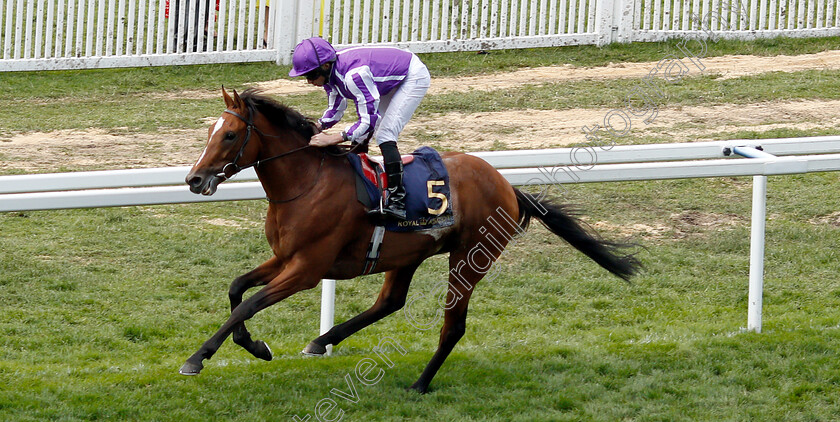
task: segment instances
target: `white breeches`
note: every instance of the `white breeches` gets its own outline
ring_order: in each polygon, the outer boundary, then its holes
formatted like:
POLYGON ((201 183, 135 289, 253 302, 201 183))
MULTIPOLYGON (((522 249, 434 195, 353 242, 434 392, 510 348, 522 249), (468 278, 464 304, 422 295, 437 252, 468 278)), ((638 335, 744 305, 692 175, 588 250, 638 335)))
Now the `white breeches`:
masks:
POLYGON ((414 112, 422 100, 430 85, 430 75, 426 67, 415 54, 411 60, 407 76, 399 86, 386 95, 380 97, 379 105, 382 115, 381 119, 375 130, 374 135, 378 145, 390 141, 396 142, 400 133, 411 118, 414 112))

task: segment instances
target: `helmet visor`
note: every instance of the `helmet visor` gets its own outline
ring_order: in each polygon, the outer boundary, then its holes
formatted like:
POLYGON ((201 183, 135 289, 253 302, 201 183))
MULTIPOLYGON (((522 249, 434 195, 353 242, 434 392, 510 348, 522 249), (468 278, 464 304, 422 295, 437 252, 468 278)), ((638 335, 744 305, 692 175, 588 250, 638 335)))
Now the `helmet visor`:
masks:
POLYGON ((312 81, 317 79, 321 76, 325 74, 324 73, 320 67, 306 73, 303 75, 308 81, 312 81))

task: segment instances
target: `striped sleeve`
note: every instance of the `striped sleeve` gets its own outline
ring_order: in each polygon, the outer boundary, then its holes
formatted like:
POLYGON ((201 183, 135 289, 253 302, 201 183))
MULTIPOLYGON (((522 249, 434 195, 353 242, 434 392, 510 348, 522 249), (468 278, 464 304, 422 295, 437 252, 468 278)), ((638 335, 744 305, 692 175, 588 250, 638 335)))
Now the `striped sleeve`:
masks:
POLYGON ((336 88, 331 87, 328 85, 324 85, 324 88, 328 96, 328 107, 321 118, 319 119, 322 126, 322 130, 326 130, 336 124, 342 118, 347 105, 346 100, 343 96, 339 95, 336 88))
POLYGON ((356 107, 359 120, 346 130, 347 136, 351 141, 361 142, 369 138, 380 118, 379 109, 379 103, 380 95, 377 87, 373 79, 373 75, 368 66, 362 66, 347 73, 345 79, 345 84, 350 92, 355 98, 356 107))

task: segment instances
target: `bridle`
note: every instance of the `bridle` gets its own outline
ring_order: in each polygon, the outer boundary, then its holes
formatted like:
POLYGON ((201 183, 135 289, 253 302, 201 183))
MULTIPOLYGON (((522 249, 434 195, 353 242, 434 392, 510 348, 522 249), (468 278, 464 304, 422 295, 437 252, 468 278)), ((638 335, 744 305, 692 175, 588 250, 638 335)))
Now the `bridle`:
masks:
POLYGON ((258 129, 251 119, 247 119, 240 114, 227 108, 223 113, 227 113, 239 118, 246 124, 246 132, 244 140, 238 152, 233 161, 224 166, 220 173, 216 174, 216 177, 222 178, 222 181, 227 180, 243 170, 253 167, 257 167, 265 162, 280 158, 311 147, 309 144, 294 149, 262 160, 257 160, 250 164, 241 167, 237 163, 243 155, 251 136, 253 130, 263 137, 271 137, 278 138, 278 136, 266 134, 258 129), (229 166, 232 170, 231 176, 226 176, 229 166))
MULTIPOLYGON (((229 109, 225 109, 222 113, 227 113, 239 118, 246 124, 246 132, 244 140, 237 154, 233 160, 222 168, 221 172, 214 176, 223 179, 220 183, 229 179, 243 170, 254 167, 257 167, 266 162, 287 156, 311 147, 310 144, 305 145, 265 159, 257 160, 250 164, 243 166, 237 164, 243 155, 246 147, 250 139, 252 131, 256 132, 262 137, 270 137, 279 138, 279 136, 266 134, 258 129, 250 118, 246 118, 240 114, 229 109), (232 171, 231 175, 227 176, 229 167, 232 171)), ((318 171, 312 185, 301 193, 290 199, 280 200, 266 199, 272 203, 284 203, 293 201, 299 198, 313 189, 319 180, 326 153, 323 153, 321 158, 318 171)), ((254 114, 252 109, 250 115, 254 114)))

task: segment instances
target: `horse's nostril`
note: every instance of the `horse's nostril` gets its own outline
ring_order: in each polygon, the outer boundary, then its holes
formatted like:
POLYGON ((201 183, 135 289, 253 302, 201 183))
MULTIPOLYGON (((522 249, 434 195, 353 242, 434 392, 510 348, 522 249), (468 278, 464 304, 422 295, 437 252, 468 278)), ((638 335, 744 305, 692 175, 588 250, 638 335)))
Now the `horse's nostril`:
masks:
POLYGON ((201 190, 204 182, 202 177, 198 176, 191 177, 187 176, 186 181, 190 188, 190 191, 194 193, 199 193, 201 190))

